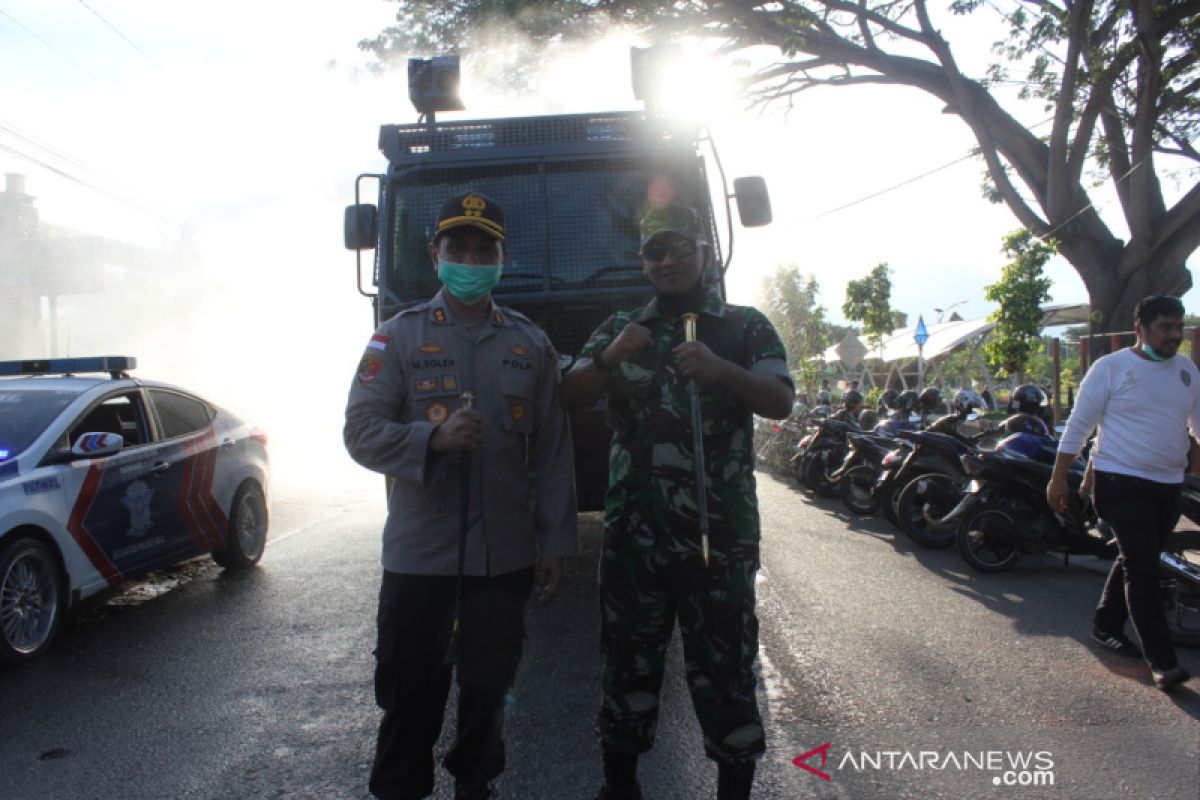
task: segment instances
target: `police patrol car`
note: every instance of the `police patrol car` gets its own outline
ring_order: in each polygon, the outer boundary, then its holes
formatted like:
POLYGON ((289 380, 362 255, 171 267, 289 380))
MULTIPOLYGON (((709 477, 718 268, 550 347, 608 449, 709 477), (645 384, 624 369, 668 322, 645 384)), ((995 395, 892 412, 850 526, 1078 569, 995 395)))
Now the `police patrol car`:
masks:
POLYGON ((267 538, 268 462, 265 433, 227 412, 178 387, 129 377, 135 358, 109 357, 0 362, 0 662, 19 663, 35 658, 51 644, 64 613, 83 599, 145 572, 207 553, 226 569, 249 568, 261 558, 267 538))

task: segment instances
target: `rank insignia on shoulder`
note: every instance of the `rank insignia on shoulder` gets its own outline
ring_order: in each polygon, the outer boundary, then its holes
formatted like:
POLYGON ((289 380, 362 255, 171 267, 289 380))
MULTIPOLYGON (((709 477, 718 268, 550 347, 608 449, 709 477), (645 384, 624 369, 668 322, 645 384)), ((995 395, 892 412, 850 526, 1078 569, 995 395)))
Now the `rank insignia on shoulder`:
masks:
POLYGON ((493 317, 494 324, 501 325, 505 322, 501 314, 498 310, 495 310, 493 317))
POLYGON ((514 344, 510 349, 513 354, 520 356, 526 356, 529 354, 529 350, 525 347, 518 344, 514 344))
POLYGON ((436 378, 425 378, 423 379, 418 379, 415 383, 415 393, 429 393, 437 390, 438 382, 436 378))
POLYGON ((440 345, 432 344, 422 344, 419 348, 420 352, 428 354, 435 354, 442 353, 443 349, 440 345))
POLYGON ((443 402, 433 402, 426 410, 425 414, 428 421, 435 424, 440 424, 446 421, 449 415, 449 409, 443 402))

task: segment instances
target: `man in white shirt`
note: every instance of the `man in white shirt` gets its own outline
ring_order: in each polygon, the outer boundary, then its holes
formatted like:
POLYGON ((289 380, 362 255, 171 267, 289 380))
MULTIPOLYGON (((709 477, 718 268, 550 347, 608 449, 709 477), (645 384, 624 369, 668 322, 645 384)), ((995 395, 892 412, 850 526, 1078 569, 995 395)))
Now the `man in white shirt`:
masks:
POLYGON ((1200 429, 1200 373, 1191 360, 1176 355, 1183 336, 1183 304, 1175 297, 1156 295, 1141 300, 1135 311, 1136 345, 1099 358, 1085 375, 1060 445, 1046 497, 1052 509, 1064 511, 1068 496, 1067 474, 1093 429, 1100 428, 1089 459, 1095 471, 1094 494, 1097 513, 1112 525, 1120 551, 1110 572, 1093 619, 1092 639, 1116 654, 1147 659, 1155 686, 1166 691, 1191 677, 1178 663, 1170 638, 1161 597, 1159 559, 1165 538, 1174 529, 1180 513, 1180 490, 1189 459, 1190 435, 1200 429), (1141 642, 1141 650, 1123 634, 1126 618, 1130 618, 1141 642))

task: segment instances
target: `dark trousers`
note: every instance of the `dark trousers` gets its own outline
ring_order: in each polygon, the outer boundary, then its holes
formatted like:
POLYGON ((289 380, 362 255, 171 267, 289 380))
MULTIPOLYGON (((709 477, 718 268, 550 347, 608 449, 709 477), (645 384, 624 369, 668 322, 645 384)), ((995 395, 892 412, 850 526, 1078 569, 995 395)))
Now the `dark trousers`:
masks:
POLYGON ((1161 589, 1159 558, 1166 538, 1174 529, 1180 513, 1180 484, 1166 484, 1120 474, 1097 471, 1095 482, 1095 502, 1098 514, 1113 526, 1121 554, 1115 559, 1095 613, 1094 624, 1101 632, 1120 633, 1127 619, 1132 619, 1146 659, 1153 668, 1175 667, 1177 660, 1167 626, 1161 589))
POLYGON ((534 581, 532 567, 497 577, 465 577, 457 656, 453 665, 447 663, 455 600, 455 577, 384 573, 380 592, 375 682, 376 701, 383 711, 369 786, 371 793, 382 800, 415 800, 431 795, 434 785, 433 750, 440 733, 453 670, 459 686, 456 741, 442 763, 461 782, 489 782, 504 770, 503 722, 506 696, 514 681, 524 639, 523 611, 534 581))

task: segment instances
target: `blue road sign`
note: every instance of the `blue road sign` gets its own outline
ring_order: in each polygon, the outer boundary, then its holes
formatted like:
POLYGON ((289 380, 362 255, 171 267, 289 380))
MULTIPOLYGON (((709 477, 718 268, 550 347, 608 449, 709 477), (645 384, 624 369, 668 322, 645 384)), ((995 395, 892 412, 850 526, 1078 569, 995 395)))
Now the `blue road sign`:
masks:
POLYGON ((918 346, 923 346, 929 338, 929 335, 922 317, 919 317, 914 336, 914 340, 918 346))

